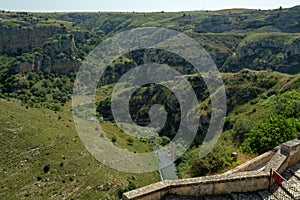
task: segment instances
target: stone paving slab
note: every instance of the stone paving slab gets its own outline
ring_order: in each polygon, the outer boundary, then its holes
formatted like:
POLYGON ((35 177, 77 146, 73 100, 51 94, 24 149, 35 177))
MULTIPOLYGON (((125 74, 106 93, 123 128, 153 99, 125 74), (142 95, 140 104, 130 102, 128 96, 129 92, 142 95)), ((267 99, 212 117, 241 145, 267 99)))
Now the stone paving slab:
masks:
POLYGON ((169 195, 171 196, 168 196, 164 199, 167 200, 205 200, 205 198, 203 197, 195 197, 181 196, 169 195))
POLYGON ((258 194, 254 193, 239 193, 237 194, 231 194, 233 200, 260 200, 262 199, 258 194))
POLYGON ((260 196, 262 200, 275 200, 275 196, 274 198, 271 193, 269 191, 265 190, 263 191, 259 191, 258 193, 260 196))
POLYGON ((231 195, 224 195, 216 196, 218 195, 214 196, 205 196, 205 198, 203 199, 208 200, 232 200, 231 195))

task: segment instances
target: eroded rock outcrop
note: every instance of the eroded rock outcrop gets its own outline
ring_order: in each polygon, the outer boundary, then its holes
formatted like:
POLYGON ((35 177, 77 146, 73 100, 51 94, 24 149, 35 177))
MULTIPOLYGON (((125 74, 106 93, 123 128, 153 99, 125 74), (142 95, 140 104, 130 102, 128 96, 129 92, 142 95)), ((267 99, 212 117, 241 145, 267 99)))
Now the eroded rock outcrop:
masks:
POLYGON ((261 39, 259 35, 258 38, 253 40, 249 42, 247 41, 242 44, 238 47, 237 52, 231 56, 223 67, 224 71, 238 71, 243 68, 247 68, 257 70, 264 70, 269 69, 281 72, 290 73, 300 73, 300 37, 295 35, 293 36, 284 34, 280 34, 276 37, 268 37, 261 39))
POLYGON ((43 46, 40 52, 33 52, 33 54, 27 57, 26 61, 20 61, 17 65, 17 70, 21 72, 28 72, 36 70, 43 70, 47 69, 51 71, 51 72, 65 74, 70 72, 75 71, 80 67, 81 61, 78 57, 78 52, 77 48, 75 44, 74 37, 73 35, 64 35, 58 36, 47 41, 43 46))
POLYGON ((0 53, 3 54, 16 55, 20 55, 24 52, 28 52, 32 50, 32 49, 41 45, 51 37, 57 34, 62 34, 67 33, 67 29, 65 27, 51 26, 32 26, 28 27, 20 25, 19 26, 11 25, 5 26, 7 25, 0 25, 0 53))

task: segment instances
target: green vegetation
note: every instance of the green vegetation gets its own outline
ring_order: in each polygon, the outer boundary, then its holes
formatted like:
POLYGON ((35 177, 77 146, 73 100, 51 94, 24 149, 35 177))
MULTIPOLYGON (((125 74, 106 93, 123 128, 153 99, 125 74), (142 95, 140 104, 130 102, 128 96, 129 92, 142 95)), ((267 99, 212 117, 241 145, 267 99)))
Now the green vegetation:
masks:
POLYGON ((116 126, 118 125, 108 122, 103 122, 105 123, 100 123, 101 130, 103 130, 103 131, 108 138, 113 142, 115 146, 117 146, 123 149, 127 149, 130 151, 138 153, 142 153, 149 152, 153 150, 153 144, 151 143, 145 143, 141 142, 139 138, 131 136, 131 135, 125 133, 120 129, 116 126))
POLYGON ((180 177, 195 177, 209 175, 219 172, 225 168, 237 166, 238 162, 235 162, 231 156, 232 152, 238 150, 233 146, 229 133, 223 135, 219 141, 208 155, 203 158, 199 158, 199 148, 206 148, 205 144, 198 148, 194 147, 184 155, 178 167, 180 177))
POLYGON ((251 33, 238 45, 241 46, 241 47, 247 45, 248 43, 255 42, 263 42, 272 41, 278 43, 276 44, 288 45, 292 43, 295 40, 300 38, 300 34, 298 33, 293 34, 285 33, 273 33, 267 32, 265 33, 251 33))
MULTIPOLYGON (((85 13, 54 13, 0 12, 0 28, 4 30, 0 38, 0 146, 0 196, 6 199, 47 199, 119 199, 124 192, 158 181, 159 177, 158 172, 142 174, 130 174, 116 171, 105 166, 94 159, 84 147, 75 129, 70 106, 70 102, 77 70, 84 59, 100 42, 117 33, 134 28, 145 27, 163 27, 183 32, 199 43, 211 56, 222 73, 227 95, 227 114, 223 132, 217 144, 205 158, 198 157, 201 148, 208 148, 202 141, 207 130, 211 113, 210 96, 204 80, 189 63, 178 56, 166 51, 154 49, 142 49, 122 55, 110 64, 99 82, 99 87, 96 92, 96 105, 77 106, 72 112, 83 111, 81 118, 89 118, 90 109, 96 107, 101 132, 99 137, 107 137, 114 145, 132 152, 140 153, 153 151, 154 145, 163 146, 169 144, 177 132, 181 115, 179 102, 171 90, 160 85, 150 84, 137 89, 129 101, 131 117, 136 124, 146 127, 150 122, 149 110, 153 104, 162 104, 169 115, 165 125, 158 136, 149 131, 142 137, 139 132, 131 127, 126 127, 127 132, 115 124, 110 107, 110 98, 116 82, 128 71, 139 65, 156 62, 166 64, 185 75, 195 92, 199 101, 201 118, 196 137, 191 147, 176 163, 179 177, 192 177, 220 173, 232 168, 263 152, 270 150, 281 143, 294 138, 300 130, 300 103, 299 46, 300 32, 298 20, 300 6, 296 8, 264 11, 258 10, 224 10, 216 12, 140 13, 109 13, 105 12, 85 13), (18 34, 24 41, 16 41, 17 37, 11 37, 9 33, 18 34), (239 156, 237 162, 232 159, 232 152, 237 152, 239 156)), ((91 71, 84 71, 84 76, 89 77, 95 74, 91 71)), ((185 87, 179 87, 184 92, 185 87)))
POLYGON ((42 16, 43 14, 32 13, 26 12, 0 12, 0 17, 4 26, 13 26, 17 27, 20 26, 24 26, 28 28, 43 27, 51 26, 58 27, 63 27, 68 29, 72 31, 80 31, 84 30, 79 26, 75 26, 73 22, 58 19, 54 19, 50 17, 46 17, 42 16))
MULTIPOLYGON (((60 110, 61 106, 70 100, 73 87, 73 79, 66 76, 61 75, 57 76, 55 74, 51 74, 48 70, 48 72, 38 72, 40 73, 32 72, 12 75, 5 80, 6 84, 1 87, 3 97, 20 99, 24 104, 31 106, 42 106, 56 111, 60 110)), ((5 74, 1 77, 5 78, 5 74)))
MULTIPOLYGON (((71 199, 118 199, 120 192, 139 187, 155 182, 159 180, 159 176, 158 172, 142 174, 130 174, 116 171, 105 166, 100 163, 91 156, 83 146, 79 137, 76 132, 72 118, 72 114, 67 110, 70 108, 69 104, 63 107, 62 110, 56 113, 50 110, 41 108, 27 108, 18 102, 0 99, 0 147, 1 151, 0 160, 0 196, 9 199, 21 199, 25 198, 36 199, 42 198, 71 199), (58 120, 58 116, 61 116, 61 120, 58 120)), ((141 150, 150 148, 150 146, 134 141, 133 144, 136 148, 141 150)), ((118 137, 118 142, 125 144, 129 148, 126 138, 118 137)))
MULTIPOLYGON (((237 162, 232 161, 231 152, 239 152, 242 156, 244 152, 250 155, 256 154, 260 154, 272 149, 283 142, 296 138, 299 131, 300 123, 300 112, 299 108, 300 104, 300 91, 293 90, 278 95, 274 95, 262 99, 259 97, 251 101, 245 105, 239 106, 229 116, 233 118, 232 125, 226 125, 230 127, 224 132, 222 137, 214 148, 205 158, 201 159, 198 156, 200 148, 206 148, 201 146, 192 148, 189 152, 185 154, 179 165, 178 169, 181 177, 190 177, 201 176, 218 172, 225 168, 230 169, 243 162, 244 161, 239 158, 237 162), (249 111, 248 112, 242 111, 244 109, 249 111), (240 144, 241 144, 241 148, 239 149, 240 144)), ((298 87, 300 85, 294 85, 294 87, 298 87)))
POLYGON ((299 119, 295 123, 295 119, 287 119, 280 115, 278 116, 273 116, 267 121, 258 125, 258 126, 250 130, 249 136, 247 138, 241 146, 242 150, 248 153, 257 153, 261 154, 289 140, 291 140, 297 137, 297 127, 299 127, 299 119))
MULTIPOLYGON (((197 138, 192 149, 185 154, 182 160, 177 161, 179 164, 178 169, 181 177, 198 176, 217 173, 225 169, 229 169, 245 161, 245 159, 239 159, 235 163, 231 157, 231 153, 235 151, 242 155, 245 153, 249 154, 249 159, 254 154, 262 153, 271 149, 279 144, 296 137, 296 133, 297 119, 293 117, 299 117, 299 105, 300 99, 298 98, 299 92, 291 89, 299 89, 299 75, 294 76, 266 71, 258 72, 245 69, 238 73, 225 73, 223 76, 227 92, 227 103, 230 114, 225 124, 225 131, 223 136, 218 144, 209 155, 202 159, 198 158, 198 153, 202 146, 197 147, 201 139, 201 133, 205 128, 199 129, 197 138), (292 125, 292 129, 287 123, 286 127, 279 123, 285 123, 285 121, 279 120, 272 121, 272 126, 268 130, 273 132, 260 134, 259 129, 265 127, 267 122, 271 116, 282 115, 279 113, 284 113, 284 119, 292 125), (264 135, 269 142, 261 143, 261 139, 264 135), (288 89, 293 91, 284 92, 288 89), (257 147, 253 145, 262 145, 257 147), (247 142, 252 140, 252 143, 247 142)), ((133 116, 140 112, 139 107, 139 102, 153 102, 157 97, 156 93, 169 96, 168 92, 157 88, 147 87, 136 93, 132 98, 135 103, 133 110, 133 116), (153 96, 146 95, 146 91, 150 92, 153 96)), ((113 89, 112 85, 99 88, 98 95, 98 100, 104 102, 109 101, 110 90, 113 89)), ((202 115, 209 115, 209 106, 204 104, 200 106, 203 108, 202 115)), ((188 76, 193 86, 197 88, 195 82, 202 83, 194 76, 188 76)), ((99 110, 101 115, 109 108, 109 104, 105 103, 99 110)), ((172 123, 170 129, 176 128, 172 123)), ((139 120, 146 120, 142 116, 139 120)), ((206 94, 203 90, 200 94, 206 94)))
POLYGON ((286 92, 278 96, 273 96, 261 103, 264 105, 268 105, 266 109, 270 115, 265 121, 258 123, 255 127, 251 129, 247 138, 244 142, 241 147, 243 151, 250 153, 257 153, 261 154, 269 150, 286 141, 296 138, 297 134, 300 130, 300 92, 295 90, 286 92))

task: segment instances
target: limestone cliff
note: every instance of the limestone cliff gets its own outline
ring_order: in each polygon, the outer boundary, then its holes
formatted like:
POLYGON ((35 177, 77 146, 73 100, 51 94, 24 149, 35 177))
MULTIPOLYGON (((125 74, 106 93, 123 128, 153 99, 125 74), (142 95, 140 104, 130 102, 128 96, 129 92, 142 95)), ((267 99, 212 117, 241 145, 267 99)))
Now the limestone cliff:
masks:
POLYGON ((20 26, 10 25, 0 25, 0 54, 20 55, 24 52, 28 52, 32 50, 32 49, 41 45, 51 37, 57 34, 67 33, 66 27, 48 26, 30 26, 30 27, 19 25, 20 26))
POLYGON ((300 6, 296 6, 296 7, 289 9, 284 10, 280 9, 270 11, 252 10, 245 10, 244 12, 232 11, 218 13, 214 13, 206 17, 197 23, 195 27, 195 32, 210 32, 219 33, 231 31, 238 31, 240 32, 252 30, 260 28, 267 32, 280 32, 295 33, 300 32, 299 20, 300 18, 300 6))
POLYGON ((51 72, 65 74, 78 69, 82 61, 78 57, 78 52, 77 48, 75 44, 74 37, 73 35, 58 35, 55 37, 50 39, 43 44, 42 48, 38 51, 32 52, 26 59, 21 61, 17 63, 16 67, 17 71, 24 72, 28 72, 38 70, 43 70, 47 69, 51 71, 51 72))
POLYGON ((226 71, 238 71, 243 68, 247 68, 259 70, 265 69, 269 69, 282 72, 291 73, 300 73, 300 34, 277 34, 273 33, 271 34, 254 34, 247 37, 239 46, 236 51, 226 62, 222 68, 226 71))

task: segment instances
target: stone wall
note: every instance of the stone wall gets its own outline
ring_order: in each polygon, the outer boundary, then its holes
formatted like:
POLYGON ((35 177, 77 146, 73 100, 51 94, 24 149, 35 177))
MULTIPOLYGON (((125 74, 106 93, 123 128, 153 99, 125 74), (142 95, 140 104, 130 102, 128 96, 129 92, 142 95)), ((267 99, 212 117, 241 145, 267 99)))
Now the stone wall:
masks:
POLYGON ((253 192, 268 189, 269 183, 269 173, 271 168, 281 173, 286 170, 286 168, 300 162, 300 140, 295 139, 295 140, 290 141, 283 144, 275 151, 268 152, 246 163, 244 166, 231 170, 231 173, 227 173, 219 175, 194 178, 174 180, 167 180, 128 192, 123 194, 122 200, 137 200, 141 199, 146 200, 158 200, 162 199, 167 195, 191 196, 196 197, 207 195, 214 195, 247 192, 253 192), (252 171, 247 171, 241 172, 244 170, 248 170, 252 168, 252 171), (260 167, 264 162, 264 166, 260 167), (254 169, 258 167, 260 169, 254 169))
POLYGON ((197 178, 189 180, 185 179, 172 181, 169 188, 169 194, 183 196, 197 196, 212 195, 229 194, 235 192, 247 192, 260 190, 265 189, 265 186, 268 185, 268 174, 264 172, 257 173, 249 172, 242 172, 244 173, 234 174, 227 176, 220 175, 207 177, 197 178))
POLYGON ((289 167, 294 165, 299 162, 300 158, 300 140, 296 139, 287 142, 283 144, 282 145, 281 149, 281 153, 287 156, 288 156, 288 158, 287 162, 289 167))
POLYGON ((223 174, 230 174, 240 172, 251 171, 256 170, 266 165, 267 161, 268 163, 274 155, 275 153, 275 151, 269 151, 249 161, 248 161, 225 173, 223 174))
POLYGON ((186 179, 172 180, 164 181, 141 188, 127 193, 123 194, 123 200, 158 200, 162 199, 167 195, 192 196, 196 197, 206 195, 229 194, 235 192, 247 192, 256 191, 260 190, 267 189, 269 181, 269 177, 268 173, 264 172, 258 173, 253 171, 251 172, 243 172, 226 176, 222 175, 219 175, 203 177, 186 179))

